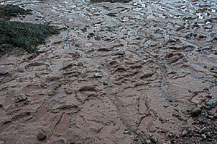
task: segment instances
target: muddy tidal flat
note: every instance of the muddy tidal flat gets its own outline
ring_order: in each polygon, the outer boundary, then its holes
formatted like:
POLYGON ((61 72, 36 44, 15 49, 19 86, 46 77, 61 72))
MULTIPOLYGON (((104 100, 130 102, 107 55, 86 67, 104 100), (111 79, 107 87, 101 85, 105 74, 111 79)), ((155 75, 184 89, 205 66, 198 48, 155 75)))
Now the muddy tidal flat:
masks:
POLYGON ((31 10, 32 14, 24 16, 11 17, 10 21, 26 22, 36 24, 48 24, 59 29, 59 34, 48 36, 43 44, 37 46, 38 53, 29 53, 12 45, 9 51, 0 54, 0 144, 217 144, 217 0, 132 0, 120 1, 111 0, 107 2, 83 0, 0 0, 0 5, 17 5, 22 8, 31 10))

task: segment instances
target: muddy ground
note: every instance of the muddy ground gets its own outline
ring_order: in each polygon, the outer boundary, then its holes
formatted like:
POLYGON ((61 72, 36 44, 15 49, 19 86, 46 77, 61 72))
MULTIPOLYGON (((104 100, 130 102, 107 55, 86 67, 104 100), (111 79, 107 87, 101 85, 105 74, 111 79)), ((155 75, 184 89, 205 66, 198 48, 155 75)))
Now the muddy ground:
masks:
POLYGON ((11 20, 36 23, 49 23, 62 29, 60 34, 48 38, 45 45, 39 45, 39 54, 24 54, 17 49, 0 56, 0 144, 34 144, 38 143, 61 144, 140 144, 144 143, 175 144, 217 144, 217 138, 217 43, 217 0, 134 0, 128 3, 99 3, 93 4, 85 0, 45 0, 41 1, 33 0, 1 0, 1 4, 15 4, 33 10, 33 14, 25 17, 20 16, 11 20))

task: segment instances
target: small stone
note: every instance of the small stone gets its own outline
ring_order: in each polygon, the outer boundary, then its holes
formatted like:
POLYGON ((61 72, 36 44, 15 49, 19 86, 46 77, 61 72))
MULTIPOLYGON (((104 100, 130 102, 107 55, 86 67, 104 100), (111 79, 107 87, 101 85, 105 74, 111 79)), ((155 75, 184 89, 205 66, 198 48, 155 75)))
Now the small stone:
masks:
POLYGON ((150 139, 152 143, 156 144, 158 141, 156 137, 152 135, 150 135, 150 139))
POLYGON ((175 140, 171 140, 171 144, 176 144, 177 142, 175 140))
POLYGON ((91 47, 92 45, 92 43, 85 43, 86 48, 87 47, 91 47))
POLYGON ((183 130, 181 136, 184 137, 189 134, 189 131, 185 130, 183 130))
POLYGON ((0 144, 5 144, 4 141, 0 141, 0 144))
POLYGON ((128 17, 124 17, 123 20, 124 21, 129 21, 129 18, 128 17))
POLYGON ((201 113, 201 108, 197 107, 193 107, 191 111, 191 116, 194 117, 199 116, 201 113))
POLYGON ((108 82, 104 81, 103 84, 104 85, 108 85, 108 82))
POLYGON ((208 101, 204 104, 208 107, 206 108, 210 109, 215 108, 217 105, 217 99, 212 99, 208 101))
POLYGON ((206 136, 207 135, 203 134, 201 135, 202 139, 206 139, 206 136))
POLYGON ((163 107, 166 108, 170 106, 168 104, 164 104, 163 107))
POLYGON ((169 139, 170 138, 173 138, 174 136, 174 135, 170 133, 171 134, 168 134, 169 139))
POLYGON ((44 130, 40 130, 37 135, 37 139, 38 141, 42 141, 46 139, 46 134, 44 130))
POLYGON ((101 38, 100 36, 96 36, 95 39, 96 40, 98 41, 102 39, 101 38))
POLYGON ((145 144, 151 144, 151 140, 145 140, 145 144))
POLYGON ((15 98, 15 101, 16 103, 21 102, 27 100, 27 96, 24 94, 19 94, 21 95, 17 95, 15 98))
POLYGON ((101 73, 95 73, 94 77, 95 76, 97 78, 102 77, 104 75, 101 73))
POLYGON ((159 121, 161 121, 161 123, 165 123, 167 120, 161 117, 159 117, 159 121))
POLYGON ((124 131, 123 134, 131 134, 131 130, 128 129, 124 131))
POLYGON ((69 95, 73 93, 73 90, 69 88, 66 88, 65 90, 66 94, 70 94, 69 95))

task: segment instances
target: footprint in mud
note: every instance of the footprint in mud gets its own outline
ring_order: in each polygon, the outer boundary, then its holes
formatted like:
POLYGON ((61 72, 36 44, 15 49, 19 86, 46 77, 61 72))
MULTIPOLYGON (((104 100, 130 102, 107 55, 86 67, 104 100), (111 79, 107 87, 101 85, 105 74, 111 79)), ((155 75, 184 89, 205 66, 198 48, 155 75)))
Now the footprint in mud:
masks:
POLYGON ((207 38, 207 36, 201 35, 200 34, 197 38, 198 41, 205 41, 207 38))
POLYGON ((61 135, 64 134, 65 131, 67 130, 70 118, 71 117, 67 114, 63 114, 60 119, 57 123, 55 127, 55 131, 56 133, 61 135))
POLYGON ((179 53, 170 53, 166 55, 165 58, 169 64, 177 64, 179 62, 183 62, 184 60, 185 59, 183 54, 179 53))
POLYGON ((0 125, 0 134, 3 132, 11 125, 11 121, 6 121, 1 124, 0 125))
POLYGON ((155 74, 152 72, 147 72, 143 74, 141 74, 143 75, 139 78, 143 80, 145 79, 149 79, 153 77, 152 76, 155 74))
POLYGON ((37 91, 40 89, 41 89, 43 88, 39 85, 37 84, 33 85, 35 84, 30 84, 26 85, 26 86, 22 88, 23 93, 28 94, 32 92, 37 91))
POLYGON ((79 101, 83 102, 90 99, 98 96, 98 92, 97 94, 98 91, 95 86, 91 86, 87 85, 86 86, 82 86, 82 87, 78 89, 78 93, 77 93, 76 97, 78 100, 79 101))
POLYGON ((198 35, 193 33, 190 33, 186 35, 185 38, 188 39, 192 40, 196 38, 198 35))

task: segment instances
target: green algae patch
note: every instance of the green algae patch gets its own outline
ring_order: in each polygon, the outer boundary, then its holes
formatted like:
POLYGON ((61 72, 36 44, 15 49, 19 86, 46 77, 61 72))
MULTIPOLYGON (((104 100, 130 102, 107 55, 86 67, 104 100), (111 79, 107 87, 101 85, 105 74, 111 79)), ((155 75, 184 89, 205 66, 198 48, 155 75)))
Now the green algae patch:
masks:
POLYGON ((10 19, 12 17, 16 17, 18 15, 26 15, 31 14, 31 10, 29 9, 25 10, 25 9, 18 7, 20 6, 14 5, 0 5, 0 18, 3 19, 10 19))
POLYGON ((116 17, 116 14, 118 13, 107 13, 109 14, 105 14, 112 17, 116 17))
POLYGON ((45 43, 45 39, 49 36, 54 34, 58 34, 59 32, 56 28, 48 25, 38 24, 33 24, 33 23, 10 21, 10 17, 15 17, 19 15, 26 15, 31 14, 31 10, 28 9, 26 10, 16 5, 1 5, 0 8, 0 53, 4 52, 8 50, 8 46, 6 45, 12 45, 16 47, 25 48, 23 49, 30 53, 37 52, 37 45, 45 43))
POLYGON ((37 52, 37 47, 40 43, 41 44, 45 43, 45 39, 49 36, 53 34, 57 34, 59 33, 57 29, 54 27, 47 25, 38 24, 26 23, 18 22, 14 21, 0 20, 0 45, 5 44, 11 44, 17 47, 19 47, 23 48, 28 52, 30 53, 37 52))
POLYGON ((126 3, 132 1, 130 0, 90 0, 90 2, 94 3, 103 2, 107 2, 116 3, 114 2, 122 3, 126 3))

